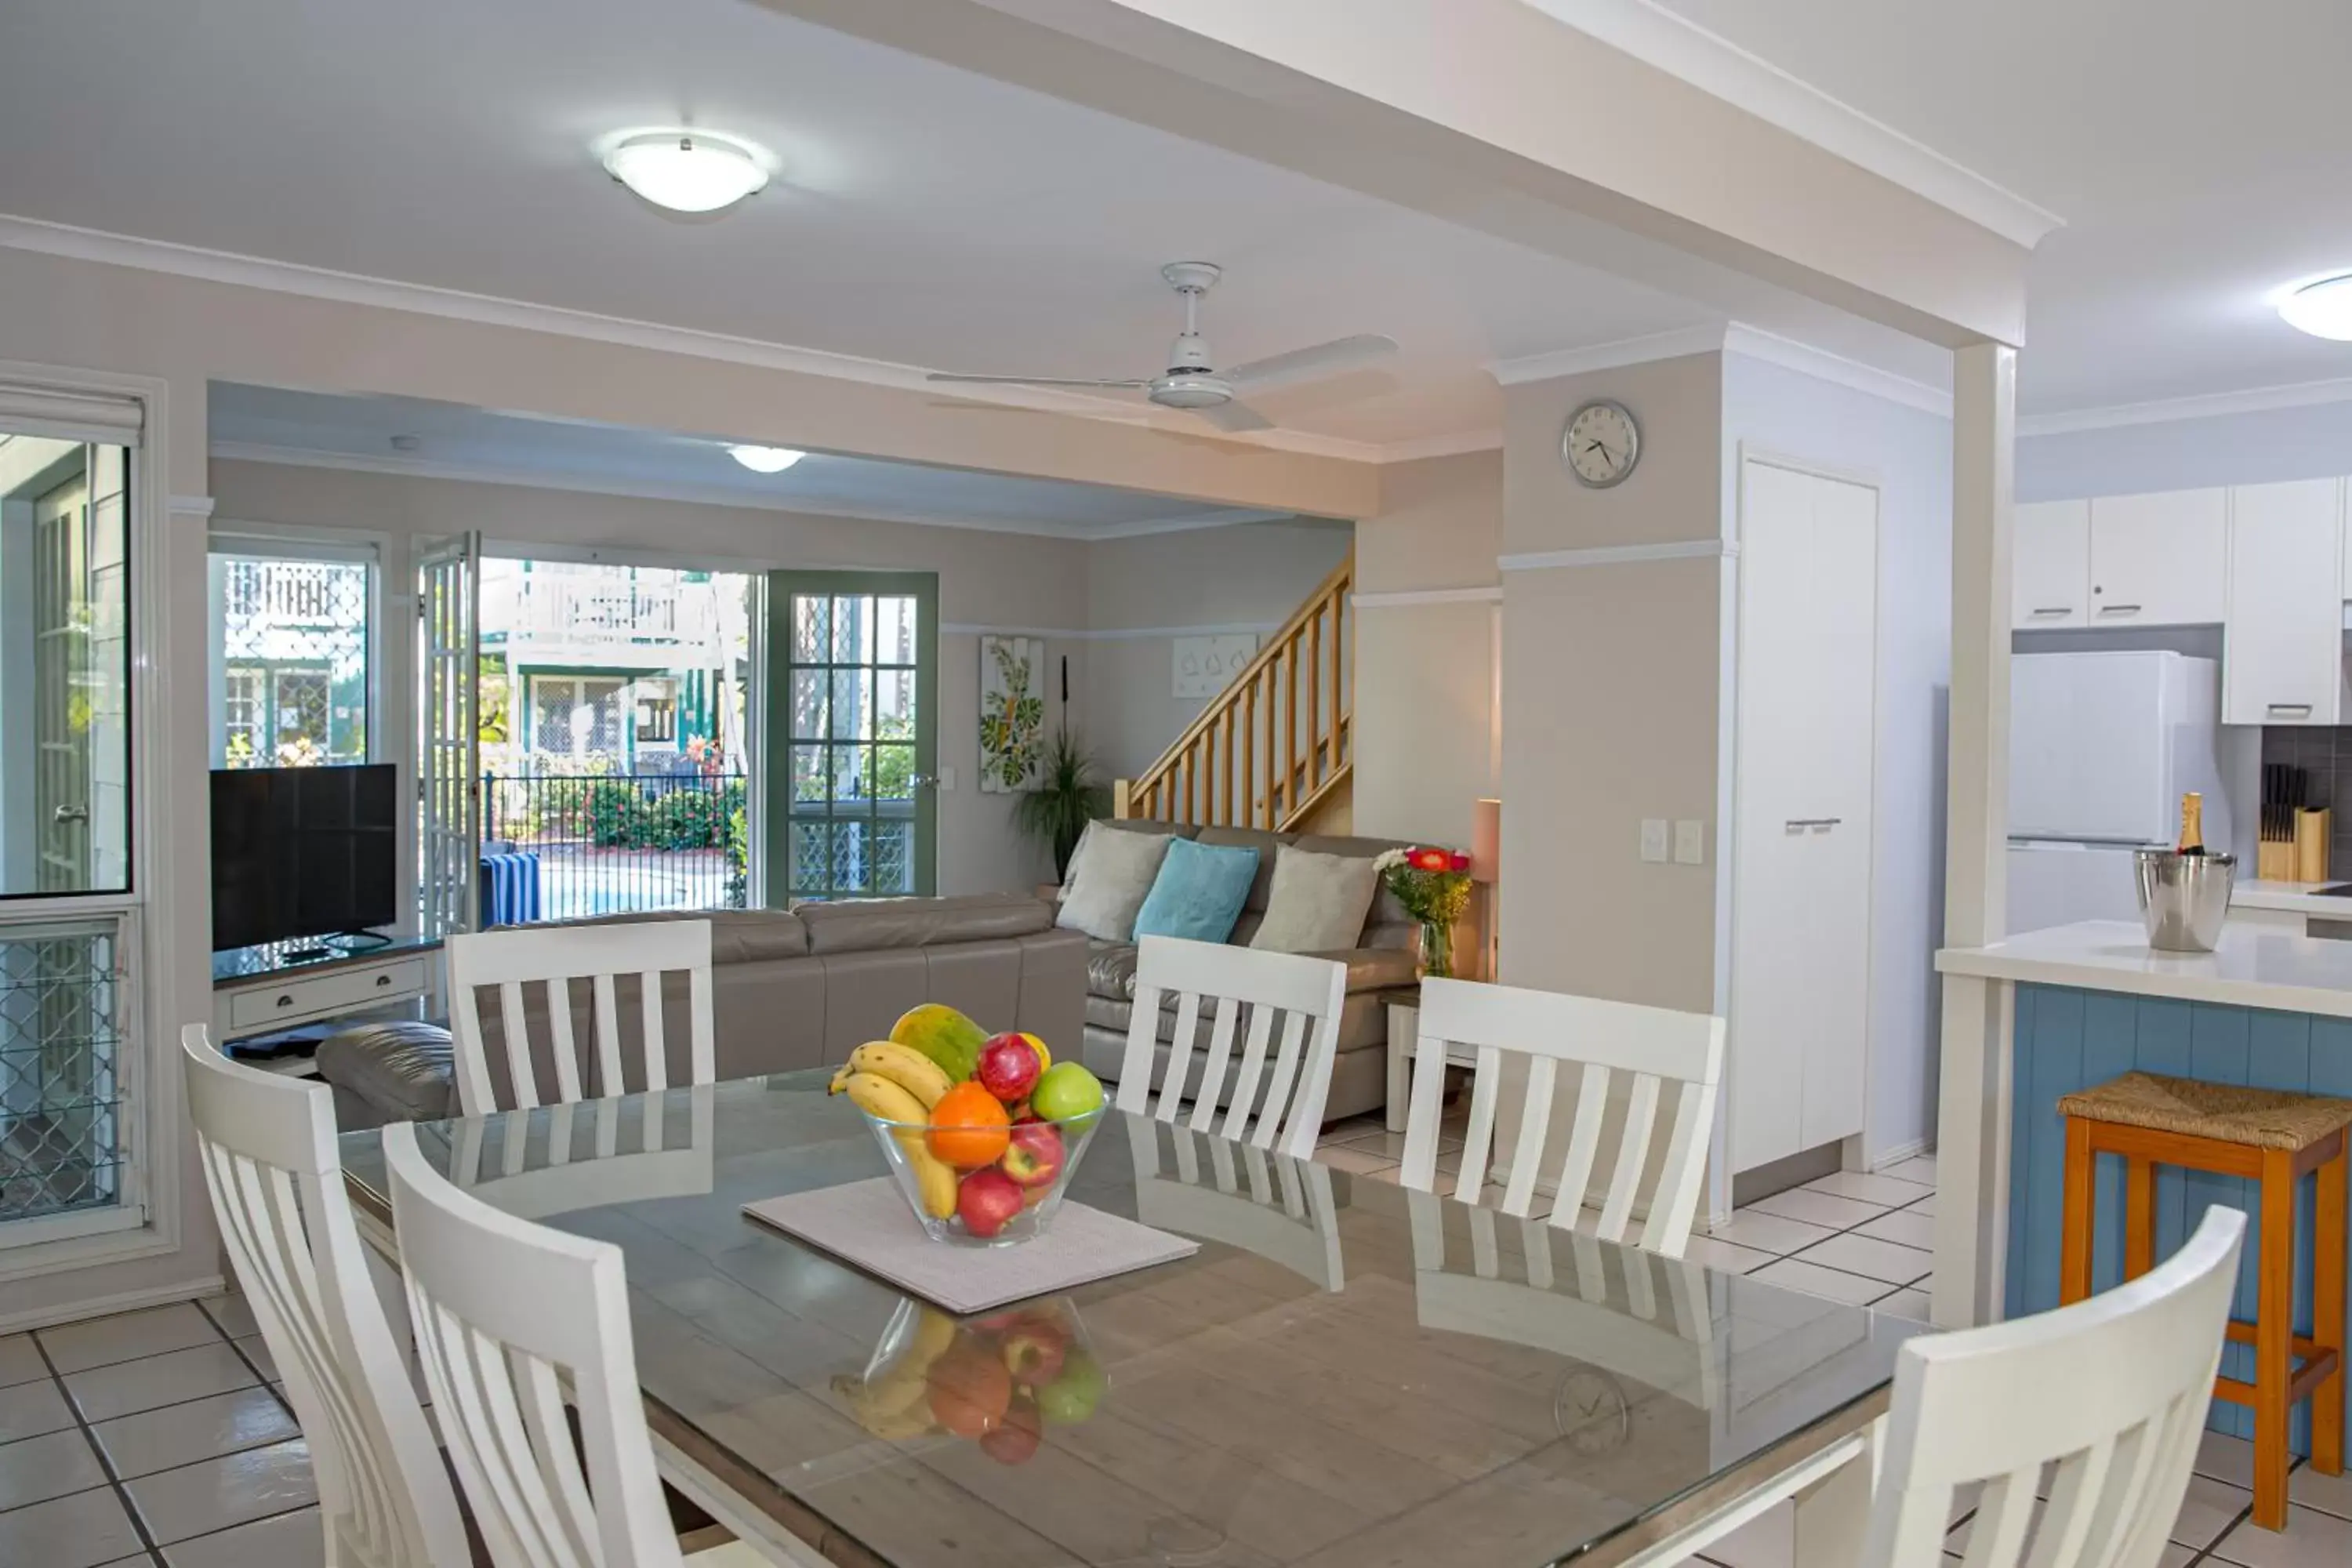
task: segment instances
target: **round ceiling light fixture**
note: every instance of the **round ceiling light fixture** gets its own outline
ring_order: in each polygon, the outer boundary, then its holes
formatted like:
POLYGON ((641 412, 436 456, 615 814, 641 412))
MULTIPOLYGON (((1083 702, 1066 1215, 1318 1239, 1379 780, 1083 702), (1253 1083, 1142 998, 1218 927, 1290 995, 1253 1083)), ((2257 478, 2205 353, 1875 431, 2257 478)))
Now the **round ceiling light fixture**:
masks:
POLYGON ((670 210, 701 214, 724 208, 766 186, 770 177, 769 160, 749 142, 707 131, 674 130, 628 133, 611 142, 602 156, 609 174, 645 199, 670 210))
POLYGON ((792 468, 806 455, 801 451, 781 447, 746 444, 730 446, 728 449, 730 455, 746 468, 763 474, 778 473, 792 468))
POLYGON ((2277 308, 2282 318, 2289 324, 2308 334, 2335 341, 2352 341, 2352 273, 2342 273, 2294 287, 2281 299, 2277 308))

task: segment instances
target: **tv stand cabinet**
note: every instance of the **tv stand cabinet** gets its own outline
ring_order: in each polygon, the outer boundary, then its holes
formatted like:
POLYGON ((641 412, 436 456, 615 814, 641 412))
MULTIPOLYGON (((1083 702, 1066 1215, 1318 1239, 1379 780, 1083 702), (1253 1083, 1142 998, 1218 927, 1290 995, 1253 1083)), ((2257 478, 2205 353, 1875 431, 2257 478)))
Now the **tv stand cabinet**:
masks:
POLYGON ((298 1026, 427 1002, 440 992, 441 942, 410 938, 394 938, 389 944, 296 960, 290 954, 321 945, 315 938, 217 952, 214 955, 213 1038, 215 1044, 279 1032, 298 1026))

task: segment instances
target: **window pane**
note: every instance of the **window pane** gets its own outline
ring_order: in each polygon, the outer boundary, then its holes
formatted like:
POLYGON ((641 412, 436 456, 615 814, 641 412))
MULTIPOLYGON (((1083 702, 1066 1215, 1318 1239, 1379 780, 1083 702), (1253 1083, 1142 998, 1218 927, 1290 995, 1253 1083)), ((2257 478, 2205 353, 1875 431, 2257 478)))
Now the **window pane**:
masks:
POLYGON ((889 744, 875 746, 875 798, 886 801, 907 801, 913 799, 914 748, 910 745, 889 744))
POLYGON ((795 669, 792 673, 792 736, 796 739, 823 739, 827 732, 829 676, 824 670, 795 669))
POLYGON ((792 747, 792 776, 793 800, 796 803, 823 803, 828 798, 826 752, 823 746, 803 746, 792 747))
POLYGON ((217 764, 228 768, 359 763, 368 759, 370 565, 357 562, 310 561, 217 554, 212 558, 213 583, 224 608, 211 662, 217 686, 217 764))
POLYGON ((905 821, 881 821, 872 825, 872 859, 870 890, 877 893, 903 894, 913 893, 912 824, 905 821))
POLYGON ((123 448, 0 433, 0 893, 16 895, 127 890, 129 884, 129 676, 126 506, 129 455, 123 448))
POLYGON ((835 740, 845 741, 864 739, 866 735, 866 673, 857 669, 836 669, 832 676, 832 692, 833 703, 831 733, 835 740))
POLYGON ((874 600, 877 621, 876 663, 913 666, 917 658, 917 600, 904 596, 889 596, 874 600))
POLYGON ((826 661, 831 645, 830 599, 821 596, 794 596, 792 605, 792 660, 797 663, 822 663, 826 661))
POLYGON ((112 922, 68 927, 47 926, 38 937, 12 937, 0 926, 0 1223, 117 1205, 128 1152, 117 1068, 121 1045, 117 939, 112 922))
POLYGON ((860 744, 838 745, 832 747, 833 798, 837 802, 863 802, 871 799, 874 759, 873 748, 860 744))
POLYGON ((836 596, 833 602, 833 661, 841 664, 871 663, 873 658, 874 636, 873 616, 875 601, 869 596, 836 596))

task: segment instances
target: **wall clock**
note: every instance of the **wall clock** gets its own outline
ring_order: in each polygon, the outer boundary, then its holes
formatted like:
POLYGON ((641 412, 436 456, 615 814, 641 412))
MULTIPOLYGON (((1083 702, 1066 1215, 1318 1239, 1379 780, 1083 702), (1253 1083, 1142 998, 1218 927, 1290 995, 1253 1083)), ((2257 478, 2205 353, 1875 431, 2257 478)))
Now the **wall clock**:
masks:
POLYGON ((1562 458, 1578 480, 1591 488, 1608 488, 1622 482, 1633 471, 1640 455, 1640 433, 1633 414, 1621 404, 1612 400, 1593 400, 1578 408, 1571 416, 1562 438, 1562 458))

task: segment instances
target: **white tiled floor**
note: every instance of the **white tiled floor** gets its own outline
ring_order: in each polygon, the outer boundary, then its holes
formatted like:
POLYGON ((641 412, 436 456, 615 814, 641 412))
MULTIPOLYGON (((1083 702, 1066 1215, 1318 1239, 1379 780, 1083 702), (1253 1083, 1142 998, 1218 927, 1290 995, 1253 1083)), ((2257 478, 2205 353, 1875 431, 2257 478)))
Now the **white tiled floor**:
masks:
MULTIPOLYGON (((1687 1256, 1711 1266, 1926 1321, 1936 1173, 1934 1157, 1923 1155, 1876 1173, 1838 1173, 1741 1209, 1727 1223, 1692 1239, 1687 1256)), ((2252 1470, 2251 1444, 2209 1434, 2161 1568, 2316 1568, 2352 1565, 2352 1475, 2333 1479, 2296 1470, 2288 1528, 2277 1535, 2246 1523, 2252 1470)), ((1339 1168, 1394 1181, 1402 1138, 1381 1131, 1378 1118, 1362 1118, 1329 1128, 1317 1157, 1339 1168)), ((1785 1507, 1712 1548, 1695 1562, 1724 1568, 1793 1568, 1792 1515, 1785 1507)), ((1970 1515, 1962 1514, 1947 1546, 1955 1561, 1965 1547, 1970 1515)))

